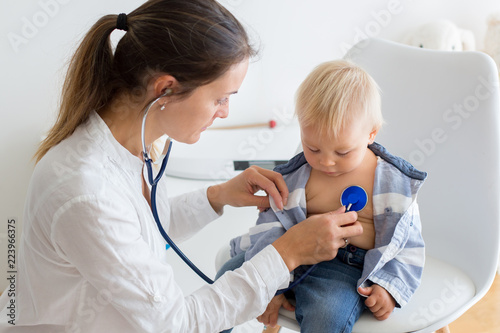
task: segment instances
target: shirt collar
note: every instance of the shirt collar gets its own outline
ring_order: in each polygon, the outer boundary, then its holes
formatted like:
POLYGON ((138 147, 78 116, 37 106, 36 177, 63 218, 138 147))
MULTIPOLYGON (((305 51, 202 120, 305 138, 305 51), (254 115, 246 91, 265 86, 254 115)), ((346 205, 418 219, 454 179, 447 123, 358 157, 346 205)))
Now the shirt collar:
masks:
POLYGON ((142 173, 143 167, 143 161, 131 153, 117 141, 107 125, 97 112, 92 111, 87 124, 86 129, 89 135, 90 139, 95 141, 106 153, 110 160, 118 165, 123 169, 129 170, 133 172, 142 173))

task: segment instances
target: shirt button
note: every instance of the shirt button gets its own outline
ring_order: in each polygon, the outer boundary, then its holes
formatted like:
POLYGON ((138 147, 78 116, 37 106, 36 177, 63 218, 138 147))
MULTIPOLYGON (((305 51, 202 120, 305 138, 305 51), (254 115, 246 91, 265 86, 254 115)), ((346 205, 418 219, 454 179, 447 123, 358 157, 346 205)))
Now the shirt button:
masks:
POLYGON ((163 297, 161 295, 157 294, 155 294, 153 298, 153 301, 157 302, 161 302, 163 299, 163 297))

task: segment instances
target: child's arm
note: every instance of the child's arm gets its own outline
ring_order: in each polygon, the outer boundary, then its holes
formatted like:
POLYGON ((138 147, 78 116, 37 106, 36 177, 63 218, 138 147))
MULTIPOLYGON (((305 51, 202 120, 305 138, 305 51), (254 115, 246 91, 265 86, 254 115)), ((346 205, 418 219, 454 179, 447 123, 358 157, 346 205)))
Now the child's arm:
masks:
POLYGON ((389 292, 382 287, 374 283, 372 286, 364 288, 359 286, 358 291, 359 293, 367 297, 365 304, 370 310, 373 314, 377 320, 384 320, 388 318, 393 311, 395 307, 396 302, 389 292))
POLYGON ((268 245, 272 244, 272 243, 286 232, 276 215, 272 209, 266 209, 260 212, 255 226, 250 228, 248 233, 237 237, 231 240, 230 244, 231 248, 231 255, 232 257, 242 252, 245 252, 245 261, 250 260, 255 255, 268 245))
POLYGON ((259 214, 259 216, 255 226, 249 229, 250 237, 249 236, 250 243, 245 254, 245 261, 249 260, 258 253, 283 235, 286 231, 279 221, 279 220, 275 213, 272 209, 267 209, 259 214))

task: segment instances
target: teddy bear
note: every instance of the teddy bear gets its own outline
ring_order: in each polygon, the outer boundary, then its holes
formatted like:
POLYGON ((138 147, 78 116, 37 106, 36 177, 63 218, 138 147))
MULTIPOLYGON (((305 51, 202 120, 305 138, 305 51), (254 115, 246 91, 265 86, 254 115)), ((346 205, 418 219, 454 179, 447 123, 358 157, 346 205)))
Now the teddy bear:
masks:
POLYGON ((422 25, 408 32, 403 39, 402 43, 413 46, 427 49, 451 51, 460 51, 475 50, 475 38, 473 33, 468 30, 459 28, 451 21, 442 19, 430 22, 422 25))
MULTIPOLYGON (((487 29, 485 34, 484 43, 484 52, 492 57, 496 64, 500 69, 500 12, 494 13, 490 15, 487 21, 487 29)), ((500 267, 499 272, 500 274, 500 267)))

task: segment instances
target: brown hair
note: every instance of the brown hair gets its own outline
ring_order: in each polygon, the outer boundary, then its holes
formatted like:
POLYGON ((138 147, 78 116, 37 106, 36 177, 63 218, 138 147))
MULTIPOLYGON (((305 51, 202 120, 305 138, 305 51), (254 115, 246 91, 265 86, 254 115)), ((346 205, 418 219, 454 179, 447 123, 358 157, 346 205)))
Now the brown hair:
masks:
POLYGON ((149 0, 127 16, 127 31, 117 45, 114 56, 109 35, 116 29, 118 15, 107 15, 98 20, 83 39, 70 62, 66 78, 63 85, 59 113, 56 121, 34 156, 37 162, 53 147, 72 134, 79 125, 86 122, 93 110, 98 111, 116 96, 123 93, 141 98, 146 90, 147 84, 153 76, 165 73, 171 75, 181 84, 182 91, 176 95, 182 98, 189 95, 196 88, 209 83, 220 77, 233 65, 256 53, 250 44, 244 28, 232 14, 214 0, 149 0))

